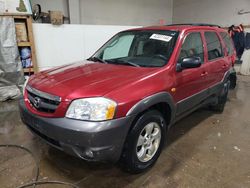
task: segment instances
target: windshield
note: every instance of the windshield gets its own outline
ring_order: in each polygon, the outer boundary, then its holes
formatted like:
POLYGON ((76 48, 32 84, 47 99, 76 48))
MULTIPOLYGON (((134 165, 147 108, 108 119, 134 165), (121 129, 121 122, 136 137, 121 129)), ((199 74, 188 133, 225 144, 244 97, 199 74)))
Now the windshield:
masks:
POLYGON ((116 35, 109 41, 90 58, 90 60, 95 60, 103 63, 120 64, 141 67, 161 67, 167 64, 172 53, 178 36, 178 32, 174 31, 161 30, 155 31, 157 30, 146 30, 142 31, 128 31, 119 33, 116 35))

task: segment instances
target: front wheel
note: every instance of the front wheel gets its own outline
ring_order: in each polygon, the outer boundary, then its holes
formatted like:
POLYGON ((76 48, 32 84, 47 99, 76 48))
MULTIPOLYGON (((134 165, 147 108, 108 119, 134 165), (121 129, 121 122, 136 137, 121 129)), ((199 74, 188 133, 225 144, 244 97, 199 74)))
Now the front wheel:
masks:
POLYGON ((155 110, 153 110, 145 113, 138 119, 133 127, 129 133, 128 137, 127 137, 122 157, 124 165, 127 171, 134 173, 139 173, 144 171, 150 168, 155 163, 159 156, 163 147, 166 135, 166 124, 164 119, 161 113, 155 110))

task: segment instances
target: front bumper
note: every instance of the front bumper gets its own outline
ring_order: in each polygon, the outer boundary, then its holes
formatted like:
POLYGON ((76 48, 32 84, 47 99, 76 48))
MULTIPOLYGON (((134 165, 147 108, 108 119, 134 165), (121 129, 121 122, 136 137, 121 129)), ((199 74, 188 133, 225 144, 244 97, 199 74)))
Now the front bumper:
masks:
POLYGON ((20 112, 22 120, 32 132, 40 137, 44 140, 49 144, 67 153, 81 158, 86 160, 95 161, 103 161, 116 162, 120 157, 127 134, 134 118, 133 116, 107 121, 97 122, 92 122, 76 120, 65 118, 47 118, 35 115, 29 111, 25 105, 24 100, 20 98, 19 104, 20 112))

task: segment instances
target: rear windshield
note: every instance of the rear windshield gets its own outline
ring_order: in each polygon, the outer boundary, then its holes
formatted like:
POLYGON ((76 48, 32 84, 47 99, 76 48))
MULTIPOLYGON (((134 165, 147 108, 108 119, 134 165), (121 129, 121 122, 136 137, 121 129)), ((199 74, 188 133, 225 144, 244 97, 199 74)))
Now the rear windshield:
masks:
POLYGON ((175 46, 176 41, 178 37, 178 31, 160 30, 144 30, 142 31, 128 31, 119 33, 116 35, 109 41, 93 56, 105 61, 107 63, 116 64, 133 65, 143 67, 161 67, 167 64, 170 58, 175 46))

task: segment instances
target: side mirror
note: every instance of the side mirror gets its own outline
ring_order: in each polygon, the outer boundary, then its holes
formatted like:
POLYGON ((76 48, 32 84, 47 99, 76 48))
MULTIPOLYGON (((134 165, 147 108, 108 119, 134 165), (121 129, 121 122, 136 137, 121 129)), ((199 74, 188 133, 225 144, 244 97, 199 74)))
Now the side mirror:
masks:
POLYGON ((177 64, 177 72, 179 72, 183 70, 183 69, 196 68, 200 67, 202 63, 202 62, 200 57, 186 57, 188 58, 184 58, 179 62, 177 64))

